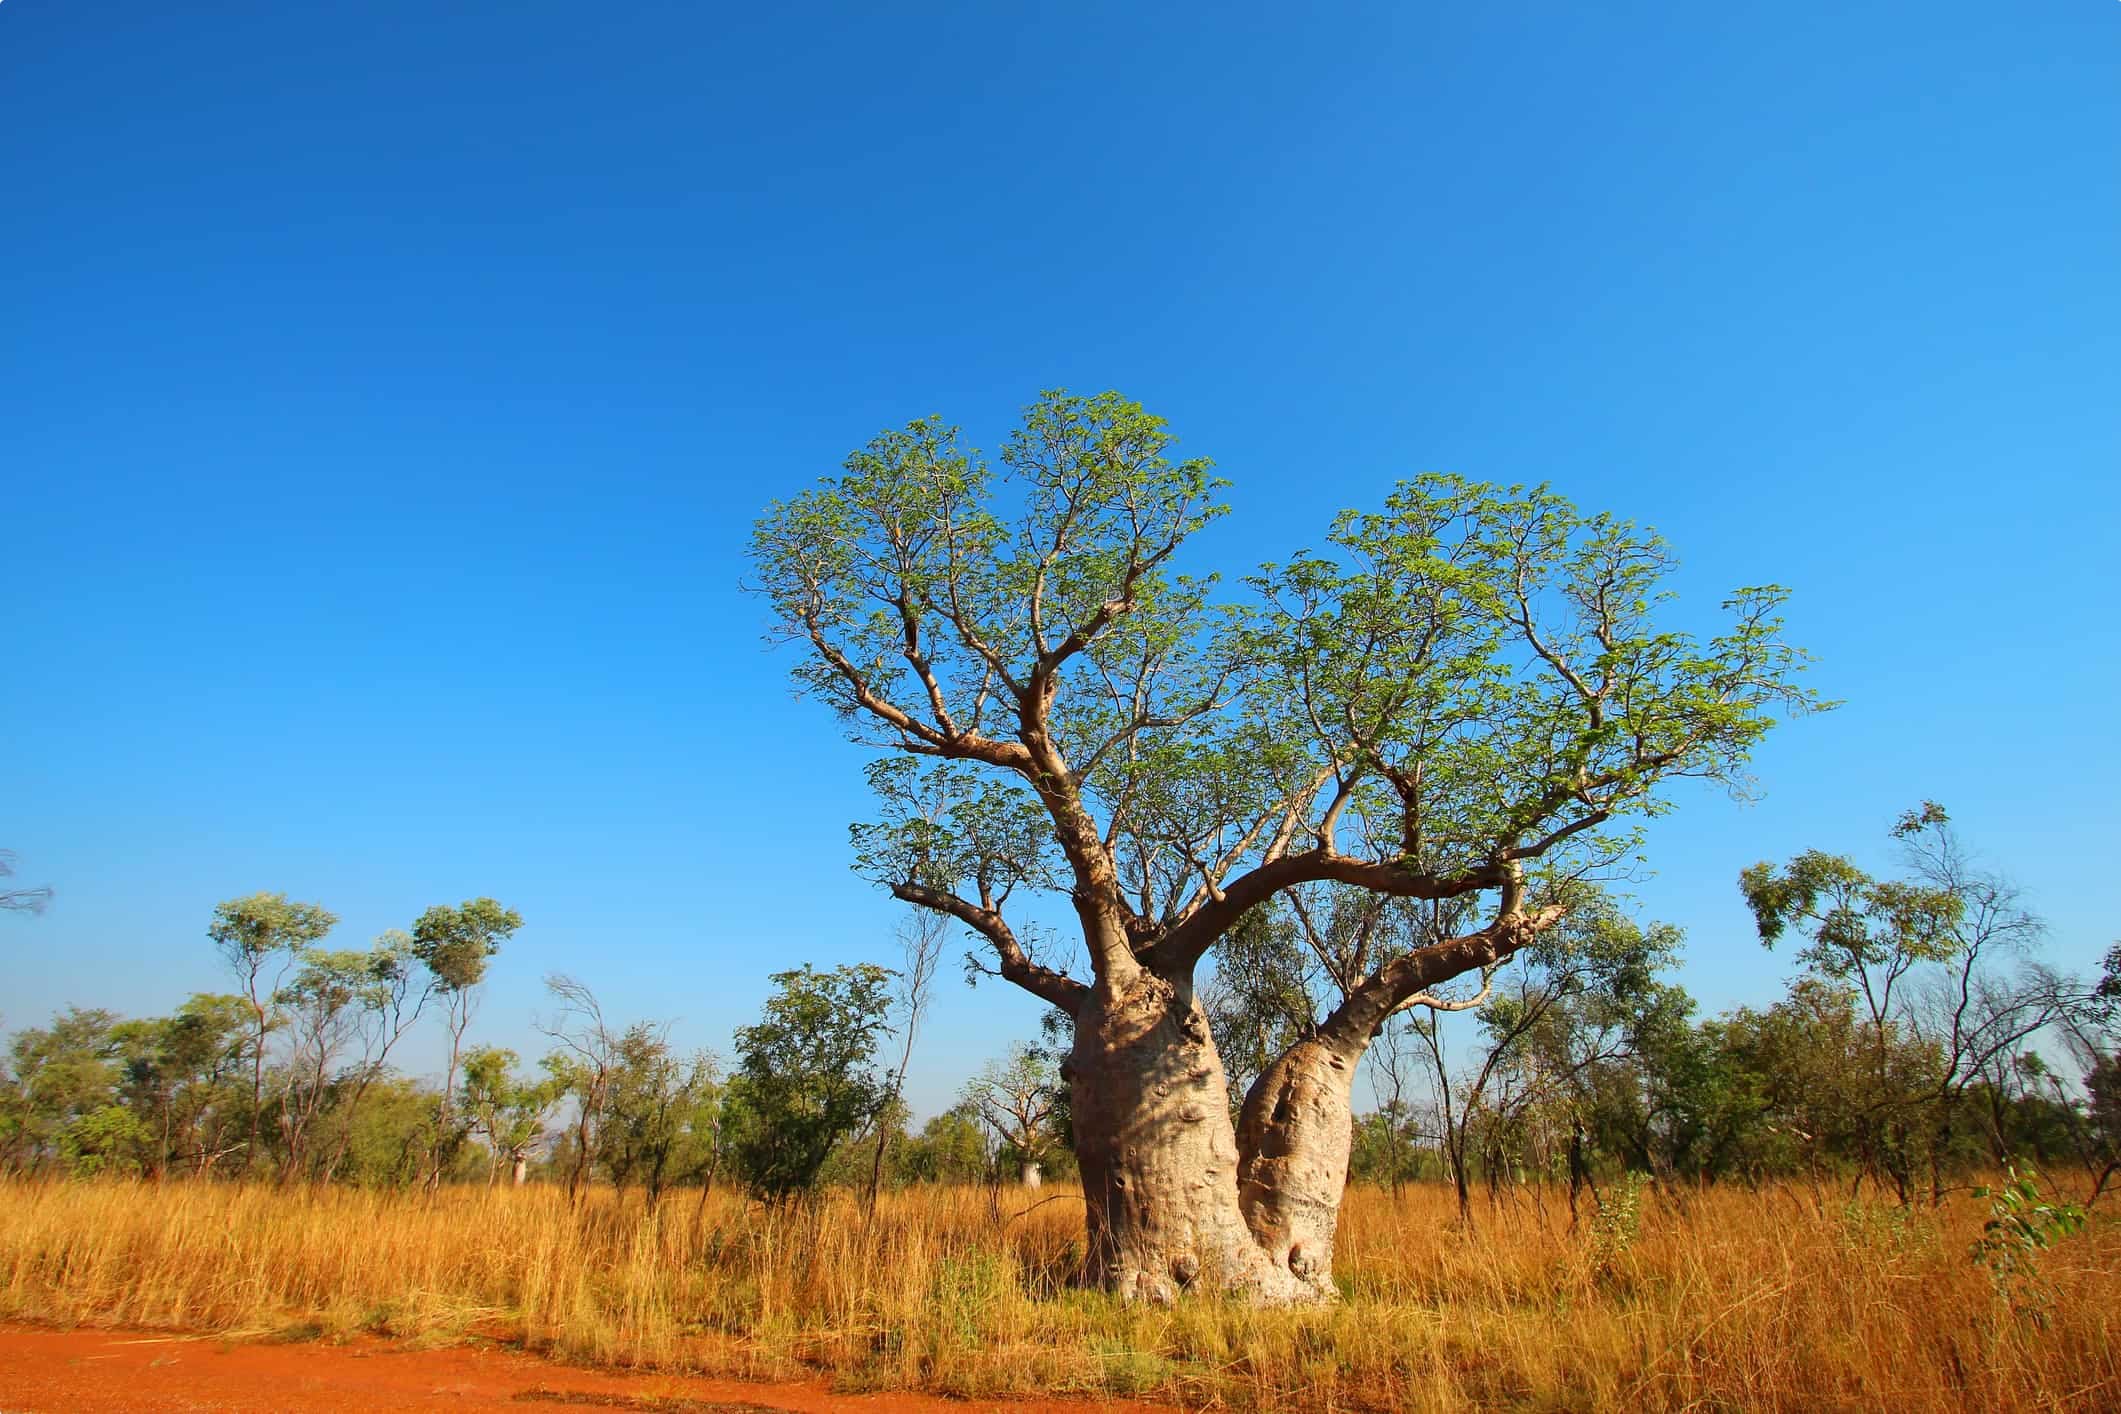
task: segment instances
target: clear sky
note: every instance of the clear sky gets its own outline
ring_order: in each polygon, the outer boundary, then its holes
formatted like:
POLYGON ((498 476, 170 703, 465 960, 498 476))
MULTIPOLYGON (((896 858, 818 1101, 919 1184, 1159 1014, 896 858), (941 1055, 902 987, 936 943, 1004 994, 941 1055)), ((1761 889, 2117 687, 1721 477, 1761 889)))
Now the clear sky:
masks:
MULTIPOLYGON (((864 811, 857 762, 823 709, 793 702, 740 581, 749 522, 884 426, 940 411, 989 445, 1038 388, 1119 389, 1156 409, 1232 480, 1233 515, 1200 540, 1193 567, 1237 570, 1315 542, 1328 516, 1423 468, 1554 483, 1581 501, 1658 525, 1684 555, 1690 596, 1778 580, 1837 712, 1781 730, 1758 758, 1759 804, 1696 791, 1654 834, 1642 908, 1689 930, 1686 981, 1710 1008, 1773 996, 1789 960, 1759 949, 1733 883, 1742 865, 1820 844, 1884 863, 1883 830, 1901 807, 1933 796, 2053 922, 2055 958, 2085 968, 2121 930, 2114 834, 2121 441, 2121 6, 2107 0, 1905 4, 1397 5, 286 3, 8 0, 0 10, 1 840, 58 897, 44 918, 0 917, 0 1013, 20 1027, 71 1001, 147 1013, 221 984, 202 931, 215 900, 267 888, 330 905, 352 946, 438 902, 492 893, 529 919, 497 965, 480 1032, 528 1051, 542 972, 576 973, 621 1017, 677 1017, 679 1039, 726 1049, 778 966, 893 956, 894 905, 849 872, 846 826, 864 811)), ((1034 1027, 1038 1004, 995 983, 969 993, 947 969, 912 1094, 934 1109, 973 1064, 1034 1027)))

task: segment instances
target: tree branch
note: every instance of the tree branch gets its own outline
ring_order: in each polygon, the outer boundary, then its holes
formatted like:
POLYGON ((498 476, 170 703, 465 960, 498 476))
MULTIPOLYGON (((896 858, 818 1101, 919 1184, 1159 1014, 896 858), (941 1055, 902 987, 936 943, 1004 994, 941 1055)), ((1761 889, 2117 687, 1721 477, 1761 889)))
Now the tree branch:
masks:
POLYGON ((1399 864, 1368 861, 1320 848, 1275 858, 1252 869, 1193 910, 1142 956, 1145 964, 1167 976, 1191 967, 1247 911, 1286 889, 1302 883, 1329 881, 1353 885, 1394 897, 1443 900, 1505 885, 1512 871, 1502 864, 1488 864, 1447 876, 1413 870, 1399 864))
POLYGON ((953 917, 986 938, 998 956, 1001 977, 1074 1016, 1089 993, 1087 986, 1057 971, 1032 961, 998 911, 973 903, 951 893, 910 882, 891 885, 893 895, 899 900, 953 917))
POLYGON ((1387 1018, 1429 988, 1474 969, 1491 969, 1566 916, 1564 907, 1553 905, 1527 912, 1523 909, 1519 882, 1513 879, 1504 889, 1504 899, 1493 922, 1474 932, 1417 949, 1386 964, 1335 1010, 1320 1029, 1320 1039, 1342 1055, 1357 1057, 1387 1018))

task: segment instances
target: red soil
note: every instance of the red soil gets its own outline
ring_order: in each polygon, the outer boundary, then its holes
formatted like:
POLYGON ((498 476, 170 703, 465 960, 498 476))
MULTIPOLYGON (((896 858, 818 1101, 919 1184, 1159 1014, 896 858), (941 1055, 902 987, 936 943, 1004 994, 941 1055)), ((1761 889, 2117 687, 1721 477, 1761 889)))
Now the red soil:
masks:
POLYGON ((449 1410, 520 1414, 590 1408, 642 1411, 646 1414, 747 1414, 753 1411, 792 1411, 798 1414, 963 1414, 972 1410, 1001 1410, 1013 1414, 1154 1414, 1154 1405, 1076 1400, 955 1401, 910 1394, 842 1395, 822 1383, 768 1384, 696 1377, 615 1373, 568 1367, 517 1352, 487 1348, 412 1349, 375 1340, 342 1344, 235 1344, 216 1338, 111 1330, 56 1330, 0 1324, 0 1414, 140 1414, 144 1411, 229 1411, 239 1414, 291 1411, 449 1410))

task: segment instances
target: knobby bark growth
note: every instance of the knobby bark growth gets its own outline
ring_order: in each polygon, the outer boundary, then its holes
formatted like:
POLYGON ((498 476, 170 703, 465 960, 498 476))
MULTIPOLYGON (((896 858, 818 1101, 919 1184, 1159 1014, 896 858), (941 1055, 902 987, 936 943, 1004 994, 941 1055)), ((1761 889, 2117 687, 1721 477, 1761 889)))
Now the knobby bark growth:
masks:
POLYGON ((983 968, 1072 1016, 1072 1122, 1087 1200, 1086 1280, 1128 1296, 1163 1301, 1191 1288, 1238 1290, 1272 1302, 1330 1297, 1333 1230, 1347 1167, 1352 1077, 1378 1027, 1452 978, 1493 968, 1565 916, 1574 880, 1631 847, 1630 819, 1656 810, 1658 784, 1685 776, 1742 784, 1740 767, 1777 712, 1817 704, 1792 681, 1803 659, 1778 639, 1779 589, 1740 590, 1716 638, 1652 626, 1669 555, 1661 541, 1609 516, 1583 514, 1545 488, 1503 490, 1436 475, 1401 483, 1377 513, 1339 516, 1322 551, 1262 568, 1231 601, 1176 568, 1184 542, 1222 513, 1206 460, 1173 461, 1166 425, 1122 397, 1042 394, 991 466, 935 418, 883 434, 817 487, 768 511, 753 536, 754 569, 781 636, 801 648, 795 679, 879 754, 868 770, 880 814, 854 831, 858 867, 904 901, 957 920, 984 946, 983 968), (1454 929, 1345 951, 1338 1005, 1263 1068, 1233 1125, 1224 1068, 1196 985, 1204 960, 1250 911, 1311 885, 1427 904, 1454 929), (1067 901, 1076 958, 1051 951, 1023 901, 1042 894, 1067 901))

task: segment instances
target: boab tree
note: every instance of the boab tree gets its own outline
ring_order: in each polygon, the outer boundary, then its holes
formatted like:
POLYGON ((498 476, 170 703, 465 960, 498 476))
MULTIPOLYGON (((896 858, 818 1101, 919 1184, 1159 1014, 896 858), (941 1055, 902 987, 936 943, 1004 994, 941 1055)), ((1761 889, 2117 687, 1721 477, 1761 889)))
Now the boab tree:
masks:
POLYGON ((784 634, 804 649, 794 677, 882 756, 869 769, 880 815, 854 831, 859 866, 906 902, 952 916, 984 941, 994 972, 1074 1017, 1068 1081, 1087 1210, 1086 1280, 1155 1301, 1197 1285, 1289 1301, 1330 1296, 1330 1245, 1348 1157, 1350 1080, 1367 1043, 1391 1013, 1442 982, 1500 961, 1563 917, 1565 882, 1629 846, 1630 820, 1660 809, 1659 785, 1681 776, 1740 783, 1742 762, 1777 713, 1811 701, 1792 681, 1801 657, 1778 640, 1779 589, 1740 590, 1719 635, 1705 640, 1656 623, 1670 556, 1660 540, 1604 515, 1585 515, 1545 488, 1504 490, 1435 475, 1402 482, 1379 512, 1338 517, 1322 550, 1259 571, 1242 602, 1217 602, 1212 581, 1178 572, 1185 541, 1223 513, 1208 461, 1172 459, 1165 423, 1118 396, 1045 394, 1030 408, 993 466, 934 418, 880 436, 816 488, 769 509, 753 535, 754 571, 784 634), (1340 1004, 1260 1074, 1233 1126, 1223 1069, 1193 982, 1204 956, 1250 910, 1293 888, 1326 881, 1403 899, 1477 904, 1460 931, 1368 956, 1340 1004), (1039 891, 1068 900, 1088 965, 1083 977, 1040 955, 1020 910, 1039 891))
POLYGON ((965 1084, 962 1099, 971 1106, 1018 1161, 1020 1179, 1025 1187, 1040 1187, 1042 1166, 1051 1142, 1051 1128, 1058 1100, 1051 1060, 1044 1051, 1018 1042, 1003 1059, 989 1062, 965 1084))

